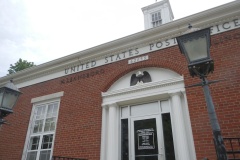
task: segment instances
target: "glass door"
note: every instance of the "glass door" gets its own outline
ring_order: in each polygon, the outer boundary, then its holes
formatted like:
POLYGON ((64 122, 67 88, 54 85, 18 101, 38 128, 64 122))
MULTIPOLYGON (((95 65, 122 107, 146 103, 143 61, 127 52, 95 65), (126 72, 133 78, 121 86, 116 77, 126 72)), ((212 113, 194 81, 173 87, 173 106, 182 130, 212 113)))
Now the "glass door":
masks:
POLYGON ((155 115, 151 116, 144 116, 135 118, 131 118, 131 140, 130 144, 131 148, 131 160, 163 160, 165 159, 163 153, 164 153, 163 146, 163 136, 162 129, 162 125, 160 117, 160 115, 155 115))

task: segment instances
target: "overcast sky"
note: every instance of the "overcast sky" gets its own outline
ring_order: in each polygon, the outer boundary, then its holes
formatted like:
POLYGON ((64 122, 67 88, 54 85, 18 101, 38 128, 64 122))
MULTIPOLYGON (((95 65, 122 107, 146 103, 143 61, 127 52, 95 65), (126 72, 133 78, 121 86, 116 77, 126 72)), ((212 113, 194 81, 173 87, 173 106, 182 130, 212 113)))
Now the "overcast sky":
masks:
MULTIPOLYGON (((141 8, 156 2, 156 0, 70 0, 0 0, 0 77, 5 76, 11 64, 17 62, 19 58, 32 62, 38 65, 67 55, 83 50, 144 30, 143 15, 141 8)), ((170 0, 174 16, 174 20, 182 18, 232 1, 234 0, 170 0)))

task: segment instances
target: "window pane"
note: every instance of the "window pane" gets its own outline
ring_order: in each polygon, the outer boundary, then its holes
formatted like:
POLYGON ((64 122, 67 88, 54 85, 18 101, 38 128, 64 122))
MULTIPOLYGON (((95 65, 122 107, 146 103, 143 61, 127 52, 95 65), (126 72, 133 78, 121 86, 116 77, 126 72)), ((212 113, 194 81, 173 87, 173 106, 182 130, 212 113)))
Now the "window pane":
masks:
POLYGON ((134 130, 135 156, 135 160, 157 160, 158 158, 158 141, 156 123, 156 119, 154 118, 151 119, 139 120, 134 121, 134 130))
POLYGON ((155 113, 159 113, 159 106, 158 102, 152 102, 154 103, 149 103, 137 105, 131 106, 130 111, 131 109, 131 116, 141 115, 145 115, 155 113))
POLYGON ((153 27, 155 27, 155 22, 153 22, 153 27))
POLYGON ((121 110, 121 116, 124 117, 128 117, 129 115, 128 111, 128 107, 122 107, 121 110))
POLYGON ((170 112, 170 110, 169 101, 161 101, 161 108, 162 112, 170 112))
POLYGON ((56 102, 54 105, 53 112, 53 116, 57 116, 58 106, 58 104, 56 102))
POLYGON ((40 152, 40 156, 39 160, 50 160, 50 158, 51 150, 46 150, 48 151, 42 151, 40 152))
POLYGON ((164 113, 166 114, 162 114, 163 131, 164 137, 165 153, 166 160, 175 160, 175 156, 173 140, 172 129, 171 122, 170 113, 164 113))
POLYGON ((4 90, 6 91, 4 95, 5 98, 3 99, 1 104, 2 106, 2 107, 10 109, 12 109, 13 106, 15 101, 16 101, 17 97, 17 95, 16 94, 12 94, 12 92, 11 92, 7 89, 8 90, 4 90))
POLYGON ((128 132, 128 119, 122 119, 121 122, 121 157, 122 155, 121 160, 129 160, 129 147, 128 132))
POLYGON ((45 110, 46 106, 40 106, 36 108, 37 112, 36 111, 35 119, 43 119, 44 118, 45 110))
POLYGON ((206 38, 208 37, 204 36, 202 37, 197 38, 199 39, 193 39, 189 40, 184 43, 185 50, 187 51, 189 58, 191 62, 196 60, 201 59, 207 58, 208 54, 207 56, 207 45, 206 40, 207 42, 206 38))
POLYGON ((50 131, 54 131, 55 129, 56 118, 48 118, 47 120, 46 118, 44 130, 45 132, 50 131))
POLYGON ((28 149, 31 150, 37 150, 38 148, 40 136, 34 136, 36 137, 31 137, 28 149))
POLYGON ((53 138, 53 134, 49 134, 51 135, 45 135, 43 136, 41 149, 51 149, 52 145, 53 138))
POLYGON ((52 104, 51 104, 48 106, 47 117, 48 118, 57 116, 58 104, 56 103, 52 104))
POLYGON ((159 20, 159 23, 162 24, 162 20, 159 20))
POLYGON ((37 152, 37 151, 33 152, 28 152, 27 156, 27 160, 36 160, 37 152))
POLYGON ((34 133, 42 132, 43 122, 43 120, 36 120, 34 125, 33 132, 34 133))
POLYGON ((51 117, 53 112, 53 106, 54 108, 53 104, 52 104, 48 106, 47 117, 51 117))

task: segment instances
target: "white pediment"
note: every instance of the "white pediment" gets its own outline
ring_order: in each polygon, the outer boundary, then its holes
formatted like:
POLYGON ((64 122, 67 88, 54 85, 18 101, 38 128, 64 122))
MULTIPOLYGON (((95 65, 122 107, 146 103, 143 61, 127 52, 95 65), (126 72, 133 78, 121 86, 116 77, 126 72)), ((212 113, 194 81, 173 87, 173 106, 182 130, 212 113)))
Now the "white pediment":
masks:
POLYGON ((113 91, 121 89, 130 88, 131 86, 130 87, 131 76, 139 71, 146 71, 150 74, 152 81, 153 82, 157 82, 166 80, 180 77, 182 76, 172 70, 161 68, 152 67, 150 68, 144 68, 132 71, 133 72, 130 72, 119 79, 109 88, 108 92, 111 91, 113 91))

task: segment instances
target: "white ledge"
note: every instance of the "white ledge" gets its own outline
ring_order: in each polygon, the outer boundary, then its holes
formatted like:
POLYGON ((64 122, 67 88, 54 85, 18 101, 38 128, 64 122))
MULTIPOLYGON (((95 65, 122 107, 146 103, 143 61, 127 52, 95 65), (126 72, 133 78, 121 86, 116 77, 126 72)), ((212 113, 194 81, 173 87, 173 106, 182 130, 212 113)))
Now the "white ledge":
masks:
POLYGON ((31 103, 34 103, 48 100, 61 97, 65 94, 64 93, 62 90, 61 92, 59 92, 47 95, 39 97, 33 98, 31 99, 31 103))

